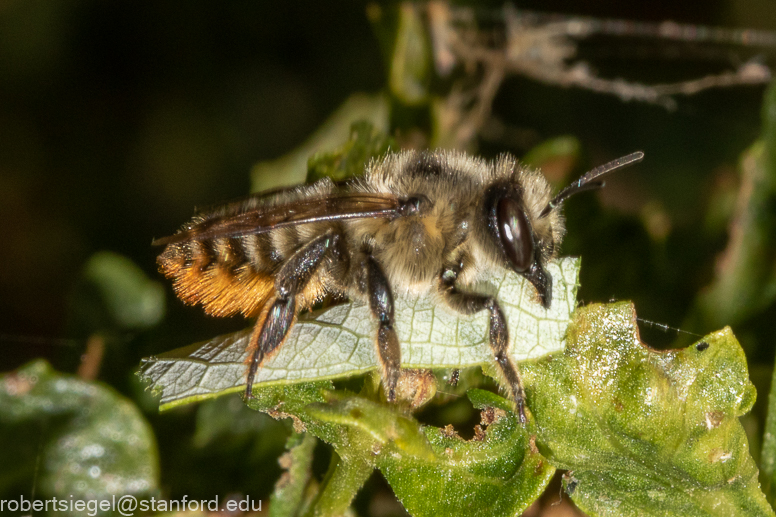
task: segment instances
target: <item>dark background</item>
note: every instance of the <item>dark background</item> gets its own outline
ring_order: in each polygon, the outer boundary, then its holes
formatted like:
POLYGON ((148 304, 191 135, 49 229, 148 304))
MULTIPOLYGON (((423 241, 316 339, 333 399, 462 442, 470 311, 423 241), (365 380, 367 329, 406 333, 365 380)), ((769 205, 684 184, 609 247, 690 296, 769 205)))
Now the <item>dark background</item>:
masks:
MULTIPOLYGON (((0 371, 8 371, 42 355, 63 371, 73 371, 87 339, 70 321, 69 295, 85 261, 94 251, 109 250, 128 256, 153 279, 160 280, 151 239, 171 233, 200 206, 247 194, 251 165, 290 152, 353 92, 378 92, 386 82, 383 56, 365 15, 365 2, 268 2, 32 1, 0 1, 0 351, 0 371)), ((569 206, 569 233, 563 253, 583 255, 581 300, 634 299, 640 317, 680 327, 699 289, 711 282, 715 256, 726 246, 725 226, 708 226, 711 195, 719 182, 734 181, 740 154, 758 137, 763 87, 737 87, 680 99, 677 111, 622 101, 605 95, 544 85, 522 78, 510 78, 495 101, 495 112, 511 125, 528 129, 538 140, 572 134, 582 142, 582 169, 640 149, 647 153, 644 163, 615 176, 602 194, 569 206), (649 235, 640 215, 649 202, 656 202, 670 219, 670 233, 662 240, 649 235)), ((570 14, 766 29, 776 29, 776 4, 764 0, 692 2, 526 2, 517 7, 570 14)), ((243 320, 216 320, 178 302, 166 281, 168 316, 156 330, 126 337, 118 359, 108 357, 101 379, 132 395, 132 373, 142 357, 247 326, 243 320)), ((642 45, 593 40, 585 53, 602 76, 654 82, 696 77, 726 68, 702 58, 703 45, 676 54, 668 45, 642 45)), ((164 445, 192 432, 193 410, 186 416, 150 416, 159 432, 164 484, 171 493, 192 493, 191 480, 177 473, 164 445)), ((752 365, 768 369, 773 362, 773 343, 761 343, 755 331, 744 344, 752 365)), ((483 143, 482 153, 525 152, 518 143, 501 150, 483 143)), ((644 331, 657 344, 668 344, 677 336, 644 331)), ((224 480, 217 490, 240 489, 241 480, 224 480)), ((764 60, 773 62, 772 50, 763 52, 764 60)), ((686 329, 704 334, 716 328, 686 329)))

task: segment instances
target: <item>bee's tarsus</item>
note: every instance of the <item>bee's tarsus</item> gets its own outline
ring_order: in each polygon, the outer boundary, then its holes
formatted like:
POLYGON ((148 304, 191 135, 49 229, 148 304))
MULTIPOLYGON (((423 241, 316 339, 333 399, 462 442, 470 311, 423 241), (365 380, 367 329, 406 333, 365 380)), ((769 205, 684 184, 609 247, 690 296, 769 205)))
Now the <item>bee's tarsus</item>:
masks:
POLYGON ((252 354, 246 384, 246 396, 252 392, 253 382, 259 367, 265 358, 275 350, 284 340, 294 321, 296 314, 295 298, 293 296, 285 299, 277 298, 267 312, 263 321, 259 321, 251 339, 251 345, 254 345, 254 335, 255 337, 255 348, 252 354))
POLYGON ((521 397, 517 402, 518 417, 521 424, 525 424, 527 422, 527 418, 525 412, 525 410, 524 397, 521 397))
POLYGON ((254 380, 263 355, 258 344, 263 328, 262 322, 257 322, 251 335, 247 350, 253 350, 247 374, 246 375, 246 383, 245 398, 250 399, 254 397, 252 392, 254 380))

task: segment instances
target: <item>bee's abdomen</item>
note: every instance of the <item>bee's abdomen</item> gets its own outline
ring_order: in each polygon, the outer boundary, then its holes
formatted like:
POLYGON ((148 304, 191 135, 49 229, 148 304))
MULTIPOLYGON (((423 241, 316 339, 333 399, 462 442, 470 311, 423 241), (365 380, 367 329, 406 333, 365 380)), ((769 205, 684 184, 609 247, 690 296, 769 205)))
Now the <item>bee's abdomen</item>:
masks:
POLYGON ((207 313, 217 316, 228 316, 241 313, 247 316, 256 315, 272 295, 274 288, 273 274, 283 259, 274 249, 267 234, 243 236, 245 237, 192 240, 181 243, 170 244, 158 258, 160 269, 164 275, 173 280, 173 286, 178 297, 186 303, 192 305, 201 304, 207 313))

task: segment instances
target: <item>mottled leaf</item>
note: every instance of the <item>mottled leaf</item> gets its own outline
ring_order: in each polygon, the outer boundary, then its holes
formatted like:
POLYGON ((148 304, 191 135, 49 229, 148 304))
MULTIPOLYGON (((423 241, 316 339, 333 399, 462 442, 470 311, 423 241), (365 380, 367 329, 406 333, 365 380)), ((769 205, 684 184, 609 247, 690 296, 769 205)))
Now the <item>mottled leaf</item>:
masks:
POLYGON ((570 478, 574 488, 572 497, 579 507, 591 515, 623 516, 638 515, 667 516, 723 515, 728 516, 774 515, 759 487, 757 467, 749 453, 746 435, 737 418, 751 409, 757 393, 749 380, 745 355, 729 328, 711 334, 684 350, 654 351, 640 342, 634 311, 629 302, 606 305, 592 305, 579 310, 569 330, 566 351, 521 365, 531 411, 537 426, 537 447, 554 466, 572 471, 570 478))

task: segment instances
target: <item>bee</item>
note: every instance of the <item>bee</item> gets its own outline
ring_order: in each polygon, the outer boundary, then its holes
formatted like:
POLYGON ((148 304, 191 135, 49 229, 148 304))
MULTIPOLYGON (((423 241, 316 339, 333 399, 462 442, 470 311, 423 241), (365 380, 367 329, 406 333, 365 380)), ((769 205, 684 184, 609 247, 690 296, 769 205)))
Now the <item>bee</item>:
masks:
POLYGON ((602 187, 604 175, 644 158, 639 151, 593 169, 553 197, 550 186, 540 171, 522 165, 513 157, 505 154, 493 162, 454 151, 401 151, 371 162, 363 175, 338 184, 326 178, 310 184, 259 194, 196 216, 177 233, 153 242, 166 247, 157 260, 162 273, 172 280, 176 294, 185 304, 200 305, 213 316, 243 315, 257 320, 249 341, 245 396, 251 398, 254 377, 262 363, 282 346, 299 313, 328 297, 355 299, 367 303, 376 322, 375 343, 386 399, 394 402, 401 373, 401 354, 394 312, 394 296, 430 293, 461 314, 489 312, 489 343, 504 384, 516 406, 521 422, 526 422, 523 387, 516 363, 509 356, 507 322, 496 298, 474 292, 472 286, 490 270, 504 266, 527 279, 536 289, 538 303, 549 309, 553 282, 545 267, 556 255, 565 231, 561 206, 572 194, 602 187))

